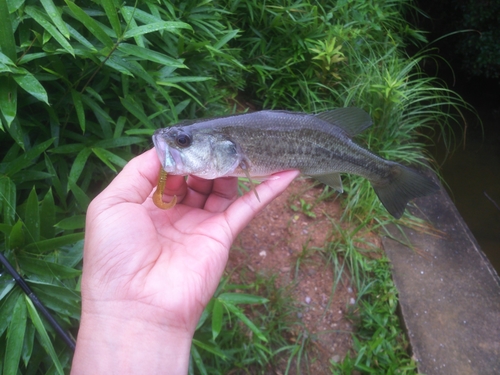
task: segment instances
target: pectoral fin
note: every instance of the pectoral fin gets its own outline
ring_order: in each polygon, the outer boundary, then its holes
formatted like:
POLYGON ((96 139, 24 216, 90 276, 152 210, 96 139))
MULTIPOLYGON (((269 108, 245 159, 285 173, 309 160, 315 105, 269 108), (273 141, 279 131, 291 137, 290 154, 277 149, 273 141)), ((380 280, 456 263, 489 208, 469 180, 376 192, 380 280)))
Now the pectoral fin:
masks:
POLYGON ((312 177, 325 184, 333 188, 339 192, 341 193, 343 192, 343 188, 341 178, 339 173, 331 173, 333 174, 317 175, 312 176, 312 177))
POLYGON ((242 170, 244 172, 245 176, 249 181, 251 188, 255 194, 255 195, 259 202, 260 202, 260 198, 256 190, 255 184, 254 183, 251 177, 248 169, 247 164, 245 161, 241 161, 241 162, 239 166, 242 170))

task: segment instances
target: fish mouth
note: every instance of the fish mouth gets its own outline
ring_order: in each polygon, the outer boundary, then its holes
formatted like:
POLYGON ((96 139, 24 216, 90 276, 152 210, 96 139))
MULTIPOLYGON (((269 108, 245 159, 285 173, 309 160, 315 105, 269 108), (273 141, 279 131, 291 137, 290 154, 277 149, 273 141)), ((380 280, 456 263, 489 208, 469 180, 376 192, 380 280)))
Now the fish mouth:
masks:
POLYGON ((168 173, 174 173, 179 170, 182 170, 183 164, 181 154, 176 148, 170 147, 162 136, 156 133, 153 138, 153 142, 158 156, 162 165, 162 168, 168 173))

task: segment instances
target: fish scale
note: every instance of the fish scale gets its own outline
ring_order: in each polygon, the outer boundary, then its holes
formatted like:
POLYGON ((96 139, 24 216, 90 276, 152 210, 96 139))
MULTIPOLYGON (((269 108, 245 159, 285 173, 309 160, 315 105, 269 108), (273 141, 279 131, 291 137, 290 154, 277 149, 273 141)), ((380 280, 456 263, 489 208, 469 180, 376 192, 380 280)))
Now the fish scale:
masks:
POLYGON ((158 129, 152 138, 163 168, 167 173, 176 175, 192 175, 209 179, 227 176, 265 177, 284 170, 298 169, 301 173, 312 177, 342 192, 342 185, 339 173, 349 173, 359 175, 369 180, 382 203, 395 218, 401 217, 409 200, 432 193, 438 189, 431 180, 415 171, 398 163, 381 158, 352 141, 351 137, 369 127, 372 122, 370 116, 360 108, 348 107, 320 113, 315 115, 282 111, 263 111, 204 120, 184 122, 170 128, 158 129))
POLYGON ((384 160, 362 148, 353 142, 342 131, 337 134, 328 134, 328 138, 317 132, 311 135, 298 130, 300 136, 291 138, 289 142, 279 144, 279 140, 288 139, 288 135, 295 130, 288 128, 278 131, 268 132, 265 138, 276 138, 276 142, 271 142, 271 146, 267 147, 267 142, 257 142, 261 134, 258 123, 254 123, 240 133, 236 127, 226 127, 220 130, 241 146, 243 152, 254 166, 253 173, 265 175, 275 173, 283 168, 290 169, 299 169, 302 173, 312 176, 327 173, 333 170, 338 172, 362 174, 366 176, 370 175, 372 179, 376 179, 380 176, 388 176, 391 165, 383 162, 384 160), (374 159, 380 163, 377 163, 370 159, 374 159))

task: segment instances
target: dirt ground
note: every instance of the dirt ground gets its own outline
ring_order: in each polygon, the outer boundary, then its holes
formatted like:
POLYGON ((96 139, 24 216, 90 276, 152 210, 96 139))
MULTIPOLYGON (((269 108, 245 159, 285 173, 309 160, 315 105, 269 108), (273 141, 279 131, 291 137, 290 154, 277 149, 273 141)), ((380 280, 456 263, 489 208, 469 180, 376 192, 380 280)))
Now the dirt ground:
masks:
MULTIPOLYGON (((286 191, 253 220, 237 239, 231 252, 227 270, 232 274, 232 282, 237 283, 245 282, 259 274, 270 278, 274 275, 276 287, 290 290, 289 297, 296 311, 296 330, 289 339, 291 343, 302 334, 306 334, 311 340, 308 346, 309 370, 311 374, 330 373, 330 361, 342 361, 352 344, 351 334, 353 329, 351 321, 346 317, 347 310, 355 310, 356 292, 345 271, 334 290, 335 280, 339 275, 334 274, 333 266, 325 259, 324 244, 337 234, 332 221, 338 222, 341 208, 338 202, 331 199, 315 203, 322 191, 321 187, 313 187, 315 181, 308 179, 296 179, 286 191), (310 218, 300 210, 294 211, 291 206, 301 207, 300 198, 313 205, 312 211, 317 218, 310 218), (241 280, 244 273, 246 280, 241 280)), ((269 374, 281 374, 285 372, 288 358, 283 358, 283 366, 270 370, 269 374)), ((290 374, 296 373, 295 365, 290 374)))

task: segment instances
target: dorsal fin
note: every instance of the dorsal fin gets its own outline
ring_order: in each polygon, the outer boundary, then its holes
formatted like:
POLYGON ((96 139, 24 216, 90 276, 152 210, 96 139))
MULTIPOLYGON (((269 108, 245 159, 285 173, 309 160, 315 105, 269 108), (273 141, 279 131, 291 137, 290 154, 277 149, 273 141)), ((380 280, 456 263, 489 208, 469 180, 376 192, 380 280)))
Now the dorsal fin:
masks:
POLYGON ((226 115, 218 116, 207 118, 188 119, 182 120, 174 124, 171 125, 173 126, 186 126, 195 124, 223 118, 236 117, 246 115, 250 113, 255 113, 253 112, 246 112, 242 113, 237 113, 226 115))
POLYGON ((342 129, 351 137, 352 137, 360 133, 367 128, 372 125, 372 120, 369 114, 360 108, 354 107, 345 107, 319 113, 315 115, 318 118, 342 129))

